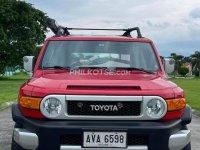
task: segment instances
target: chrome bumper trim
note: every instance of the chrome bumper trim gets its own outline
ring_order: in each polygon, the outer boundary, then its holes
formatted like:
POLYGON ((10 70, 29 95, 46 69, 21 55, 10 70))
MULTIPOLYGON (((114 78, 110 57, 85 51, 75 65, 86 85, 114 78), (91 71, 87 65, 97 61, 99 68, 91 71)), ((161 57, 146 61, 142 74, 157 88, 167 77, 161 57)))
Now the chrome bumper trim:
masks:
POLYGON ((13 135, 14 141, 22 147, 22 148, 31 150, 35 150, 38 146, 38 136, 34 133, 32 133, 24 129, 16 128, 14 128, 13 135))
POLYGON ((191 135, 191 131, 189 130, 180 130, 180 131, 170 136, 169 141, 169 149, 172 150, 180 150, 184 148, 190 141, 191 135))
MULTIPOLYGON (((148 150, 148 147, 146 146, 129 146, 126 148, 103 148, 105 150, 105 149, 116 150, 148 150)), ((91 150, 91 148, 83 148, 80 146, 73 146, 61 145, 60 148, 60 150, 91 150)), ((102 150, 102 148, 96 148, 92 148, 92 150, 102 150)))

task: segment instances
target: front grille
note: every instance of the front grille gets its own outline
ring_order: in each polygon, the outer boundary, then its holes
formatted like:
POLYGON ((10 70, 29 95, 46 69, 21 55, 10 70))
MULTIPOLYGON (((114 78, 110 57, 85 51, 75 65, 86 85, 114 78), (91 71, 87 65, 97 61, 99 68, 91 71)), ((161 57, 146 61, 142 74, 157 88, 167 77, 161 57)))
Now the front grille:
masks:
POLYGON ((60 138, 60 144, 65 145, 75 145, 77 146, 80 145, 78 146, 82 145, 82 136, 77 134, 71 135, 73 134, 70 134, 66 135, 62 135, 60 138))
POLYGON ((141 102, 139 101, 67 101, 67 111, 68 115, 88 116, 139 116, 141 112, 141 102), (102 110, 102 106, 106 106, 103 108, 102 110))
POLYGON ((148 140, 147 136, 133 135, 128 135, 128 144, 129 146, 134 145, 148 145, 148 140))
MULTIPOLYGON (((74 134, 75 135, 69 134, 67 135, 62 135, 60 138, 60 144, 63 145, 73 145, 78 146, 82 145, 82 135, 74 134)), ((128 135, 128 139, 127 140, 128 146, 141 145, 148 145, 148 138, 147 136, 133 135, 128 135)))

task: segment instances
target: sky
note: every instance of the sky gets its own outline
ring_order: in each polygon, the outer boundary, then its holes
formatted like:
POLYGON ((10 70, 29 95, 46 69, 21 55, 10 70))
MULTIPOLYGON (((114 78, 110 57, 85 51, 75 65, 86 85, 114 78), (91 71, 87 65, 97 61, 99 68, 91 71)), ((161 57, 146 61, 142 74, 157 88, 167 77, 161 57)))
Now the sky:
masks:
MULTIPOLYGON (((129 28, 139 26, 143 35, 143 36, 152 40, 156 46, 161 56, 170 56, 171 53, 174 52, 181 55, 189 56, 195 52, 195 51, 200 50, 200 0, 24 0, 27 2, 33 4, 34 7, 41 10, 47 14, 50 18, 54 18, 61 25, 69 27, 81 27, 104 28, 129 28)), ((97 32, 91 31, 84 34, 118 34, 111 32, 106 33, 104 32, 101 33, 97 32)), ((50 32, 46 34, 48 37, 54 35, 50 32)), ((73 34, 83 34, 84 32, 80 31, 73 34)))

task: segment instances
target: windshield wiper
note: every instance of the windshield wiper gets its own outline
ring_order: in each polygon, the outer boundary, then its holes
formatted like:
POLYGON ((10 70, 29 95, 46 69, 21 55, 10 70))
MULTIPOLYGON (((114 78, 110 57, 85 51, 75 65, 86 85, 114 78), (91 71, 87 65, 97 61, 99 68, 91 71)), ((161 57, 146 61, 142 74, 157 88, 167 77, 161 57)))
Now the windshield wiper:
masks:
POLYGON ((144 72, 150 74, 154 74, 154 72, 142 69, 142 68, 128 67, 100 67, 90 66, 92 67, 87 66, 83 67, 85 66, 82 66, 74 68, 77 69, 103 69, 108 71, 112 71, 120 69, 125 70, 136 70, 144 72))
POLYGON ((60 66, 51 66, 49 67, 42 67, 42 69, 55 69, 66 70, 70 70, 71 68, 70 67, 60 66))
POLYGON ((117 69, 128 70, 136 70, 144 72, 150 74, 154 74, 154 72, 142 69, 143 68, 130 67, 114 67, 114 69, 119 70, 117 69))
POLYGON ((80 67, 75 67, 75 69, 105 69, 105 70, 109 68, 107 67, 102 67, 90 66, 92 67, 88 66, 78 66, 80 67))

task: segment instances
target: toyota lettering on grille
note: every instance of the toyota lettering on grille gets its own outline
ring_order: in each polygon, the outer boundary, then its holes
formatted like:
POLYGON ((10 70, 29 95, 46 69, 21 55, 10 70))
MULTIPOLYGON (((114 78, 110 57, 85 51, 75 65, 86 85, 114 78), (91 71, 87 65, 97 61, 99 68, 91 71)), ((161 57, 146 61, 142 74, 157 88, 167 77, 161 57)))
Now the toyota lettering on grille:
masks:
POLYGON ((89 105, 91 109, 91 111, 119 111, 119 109, 123 108, 123 104, 121 103, 116 104, 118 105, 89 105))

